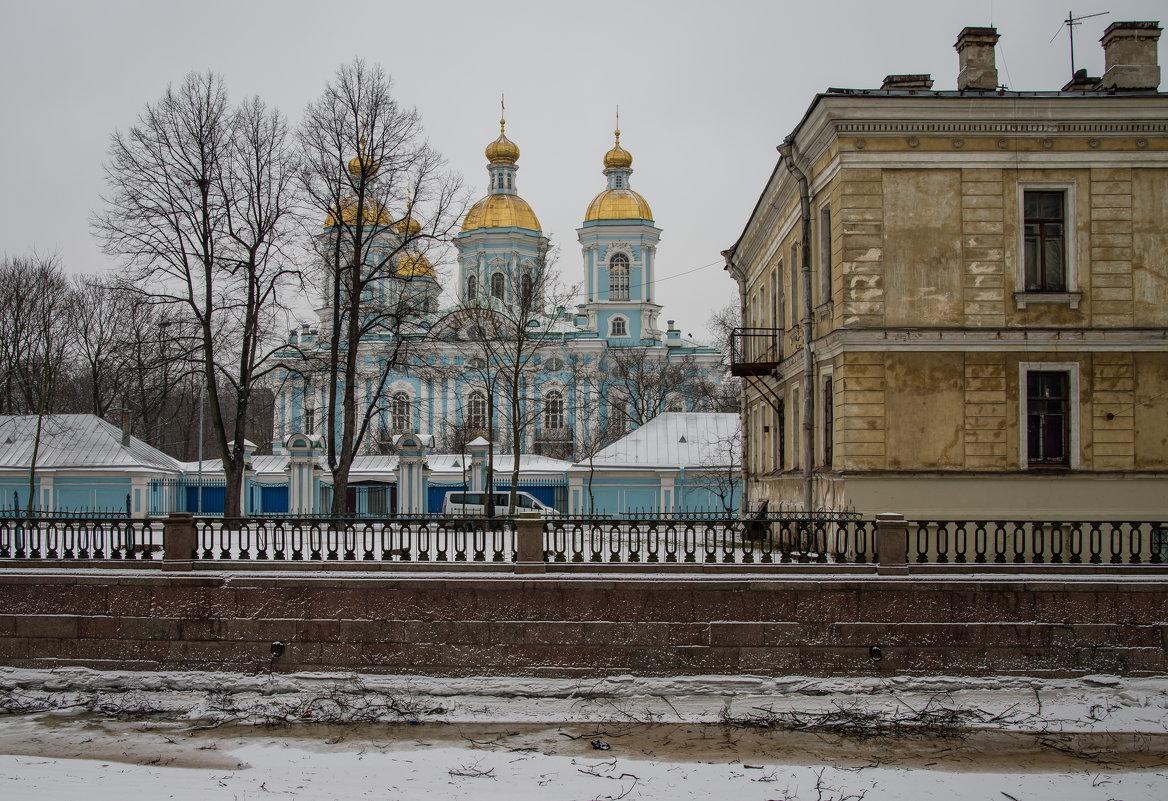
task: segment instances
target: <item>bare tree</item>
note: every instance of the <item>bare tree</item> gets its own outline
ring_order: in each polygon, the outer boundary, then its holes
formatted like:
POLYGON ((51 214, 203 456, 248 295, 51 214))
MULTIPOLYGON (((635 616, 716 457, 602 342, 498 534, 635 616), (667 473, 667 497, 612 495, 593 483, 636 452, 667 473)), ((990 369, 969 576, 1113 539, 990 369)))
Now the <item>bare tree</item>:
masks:
POLYGON ((323 428, 333 486, 333 512, 344 513, 350 467, 374 421, 384 410, 384 390, 390 374, 407 363, 406 343, 423 332, 416 324, 426 312, 427 282, 433 279, 434 244, 447 240, 466 206, 459 179, 447 170, 442 157, 424 140, 420 117, 415 110, 403 108, 392 96, 390 78, 379 68, 357 60, 340 68, 319 98, 308 107, 298 135, 303 166, 299 182, 313 214, 326 221, 326 232, 313 238, 319 280, 325 304, 319 351, 305 354, 302 370, 323 383, 326 395, 323 428))
POLYGON ((701 363, 692 355, 670 357, 661 347, 610 347, 605 354, 606 367, 602 388, 608 411, 607 423, 611 434, 620 435, 643 425, 664 411, 686 411, 691 405, 694 409, 709 410, 709 400, 716 395, 717 380, 708 374, 709 366, 701 363))
POLYGON ((160 100, 146 106, 135 126, 112 137, 106 171, 110 191, 105 212, 94 217, 93 227, 108 253, 122 257, 128 278, 144 302, 171 309, 173 317, 192 321, 213 436, 222 461, 227 487, 224 515, 239 515, 245 456, 245 427, 254 384, 275 367, 272 335, 282 311, 281 290, 296 277, 282 250, 290 235, 292 156, 287 146, 287 127, 282 117, 255 98, 232 110, 221 77, 208 73, 189 75, 179 87, 169 87, 160 100))
MULTIPOLYGON (((543 356, 562 352, 562 345, 553 333, 557 325, 564 324, 563 308, 577 292, 577 287, 566 288, 559 284, 551 267, 554 260, 545 248, 530 272, 517 277, 509 297, 499 298, 485 294, 467 300, 454 314, 458 322, 456 329, 464 333, 463 341, 469 354, 467 373, 486 395, 488 439, 494 442, 495 405, 501 403, 507 426, 506 432, 513 457, 509 509, 514 513, 523 450, 528 431, 542 410, 543 401, 537 386, 536 373, 543 356)), ((493 486, 493 447, 487 469, 488 488, 493 486)))
POLYGON ((712 313, 707 323, 707 327, 713 339, 713 345, 721 355, 720 379, 710 398, 710 411, 737 413, 741 410, 741 379, 730 374, 730 364, 731 342, 733 332, 741 326, 741 312, 738 300, 732 300, 725 306, 712 313))
POLYGON ((69 372, 74 344, 74 293, 57 258, 36 256, 5 259, 0 265, 0 368, 3 372, 5 410, 11 414, 33 414, 37 419, 29 468, 28 507, 30 514, 35 507, 36 469, 47 414, 53 413, 58 383, 69 372))

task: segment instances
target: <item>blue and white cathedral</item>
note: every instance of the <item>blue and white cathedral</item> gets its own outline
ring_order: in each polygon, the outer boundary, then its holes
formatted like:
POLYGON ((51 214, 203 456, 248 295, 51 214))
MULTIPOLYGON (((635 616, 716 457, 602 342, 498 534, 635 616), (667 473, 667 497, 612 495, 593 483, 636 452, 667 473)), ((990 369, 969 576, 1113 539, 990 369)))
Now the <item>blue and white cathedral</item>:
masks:
MULTIPOLYGON (((538 405, 521 436, 521 451, 579 460, 586 443, 596 444, 602 431, 610 435, 625 415, 627 383, 618 363, 620 349, 636 348, 637 358, 658 363, 684 362, 683 375, 691 378, 660 394, 660 411, 707 411, 708 392, 696 388, 721 384, 721 356, 715 349, 684 340, 671 320, 664 332, 658 327, 661 308, 654 300, 659 233, 647 200, 631 188, 633 156, 621 146, 618 128, 614 147, 603 156, 604 189, 589 202, 577 235, 583 252, 580 272, 566 276, 581 285, 584 301, 573 310, 562 308, 545 310, 555 318, 539 328, 544 341, 524 380, 523 402, 538 405)), ((487 146, 488 193, 469 209, 453 242, 457 252, 457 302, 454 308, 439 309, 440 286, 431 264, 421 253, 403 252, 396 263, 396 275, 405 280, 391 281, 377 292, 409 292, 415 299, 421 325, 412 328, 419 343, 410 351, 414 366, 391 374, 377 403, 378 423, 360 445, 360 453, 383 453, 393 435, 408 432, 432 436, 435 451, 457 452, 472 435, 485 433, 488 411, 494 409, 494 446, 509 452, 512 440, 503 397, 487 403, 480 365, 470 365, 466 345, 442 322, 454 319, 459 308, 489 302, 514 303, 539 284, 549 245, 534 210, 517 192, 519 148, 505 135, 505 122, 500 119, 500 136, 487 146)), ((283 372, 276 402, 273 443, 278 454, 290 434, 318 432, 327 398, 322 388, 309 386, 294 369, 283 372)), ((289 339, 302 351, 312 347, 332 314, 325 290, 318 328, 304 323, 289 339)), ((376 209, 368 223, 386 237, 406 237, 418 224, 409 217, 394 223, 376 209)), ((373 364, 390 349, 394 333, 388 332, 362 344, 362 358, 373 364)), ((331 214, 325 228, 338 224, 331 214)))

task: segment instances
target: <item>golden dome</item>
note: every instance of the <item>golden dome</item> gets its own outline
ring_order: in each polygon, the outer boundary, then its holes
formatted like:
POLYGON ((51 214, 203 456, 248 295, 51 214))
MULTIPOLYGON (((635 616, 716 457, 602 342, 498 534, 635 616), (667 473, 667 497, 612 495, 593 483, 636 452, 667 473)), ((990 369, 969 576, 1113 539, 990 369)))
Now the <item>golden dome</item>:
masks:
POLYGON ((415 235, 421 232, 423 226, 411 215, 407 215, 395 224, 396 231, 403 236, 415 235))
POLYGON ((428 259, 421 253, 414 252, 406 254, 399 259, 396 270, 398 276, 405 278, 425 277, 437 279, 434 270, 428 259))
MULTIPOLYGON (((341 207, 340 222, 348 226, 360 225, 365 226, 389 226, 391 222, 383 206, 371 198, 366 199, 363 211, 363 220, 358 224, 357 217, 357 204, 355 199, 349 197, 341 201, 341 207)), ((325 226, 331 227, 339 224, 337 213, 334 209, 327 216, 325 226)))
POLYGON ((627 168, 631 167, 632 161, 632 157, 630 153, 621 147, 619 141, 620 131, 618 128, 615 132, 615 138, 616 142, 614 148, 606 153, 604 159, 604 164, 605 168, 627 168))
POLYGON ((364 154, 364 149, 366 141, 364 137, 361 137, 359 145, 359 155, 348 162, 348 171, 352 177, 359 178, 364 170, 368 170, 368 178, 373 178, 377 173, 379 166, 377 162, 367 159, 364 154))
POLYGON ((518 146, 505 136, 505 120, 500 118, 500 136, 486 147, 485 154, 490 163, 509 163, 513 164, 518 160, 520 153, 518 146))
POLYGON ((528 203, 516 194, 493 194, 485 197, 472 206, 465 217, 461 230, 465 232, 483 228, 497 228, 514 227, 538 231, 541 230, 539 221, 528 203))
POLYGON ((348 172, 354 177, 360 177, 365 166, 367 164, 370 171, 368 178, 372 178, 376 173, 379 166, 377 162, 367 161, 360 157, 355 157, 348 162, 348 172))
POLYGON ((640 219, 653 220, 653 214, 646 200, 635 191, 628 189, 614 189, 606 189, 596 196, 590 204, 586 213, 585 222, 596 220, 613 220, 640 219))

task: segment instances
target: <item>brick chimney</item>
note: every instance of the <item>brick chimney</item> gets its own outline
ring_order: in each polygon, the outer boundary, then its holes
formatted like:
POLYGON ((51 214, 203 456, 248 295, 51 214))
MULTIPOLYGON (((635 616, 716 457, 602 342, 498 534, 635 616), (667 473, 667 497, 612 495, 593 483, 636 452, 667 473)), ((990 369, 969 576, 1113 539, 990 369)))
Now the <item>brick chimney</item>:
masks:
POLYGON ((1160 73, 1157 50, 1161 29, 1157 21, 1126 21, 1112 23, 1105 31, 1101 41, 1105 51, 1105 70, 1100 83, 1100 90, 1157 90, 1160 83, 1160 73))
POLYGON ((966 27, 961 32, 955 46, 959 54, 959 73, 957 81, 958 90, 985 90, 992 91, 998 88, 998 76, 996 67, 994 47, 1000 38, 995 27, 966 27))
POLYGON ((906 90, 930 90, 934 82, 929 74, 908 74, 904 75, 886 75, 880 89, 893 91, 906 90))

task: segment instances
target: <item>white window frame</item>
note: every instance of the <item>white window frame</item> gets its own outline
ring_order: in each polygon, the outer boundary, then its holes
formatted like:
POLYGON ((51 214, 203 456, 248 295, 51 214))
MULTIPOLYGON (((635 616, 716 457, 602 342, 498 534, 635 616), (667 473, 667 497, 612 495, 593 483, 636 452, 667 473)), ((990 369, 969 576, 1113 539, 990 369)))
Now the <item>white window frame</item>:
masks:
POLYGON ((630 333, 631 329, 628 318, 623 315, 613 315, 609 320, 609 336, 616 338, 627 338, 632 337, 630 333), (623 332, 619 333, 616 330, 616 322, 622 322, 623 332))
POLYGON ((408 431, 412 428, 413 418, 414 399, 411 392, 403 388, 396 388, 391 391, 389 408, 390 426, 390 431, 404 432, 408 431), (406 412, 405 417, 406 423, 403 427, 397 425, 399 415, 397 413, 397 405, 399 401, 399 395, 404 397, 406 412))
POLYGON ((1016 278, 1014 297, 1017 309, 1025 309, 1029 303, 1065 303, 1072 309, 1078 309, 1081 298, 1078 282, 1078 265, 1077 182, 1073 180, 1018 180, 1017 185, 1016 227, 1017 231, 1015 246, 1016 278), (1067 290, 1062 292, 1025 292, 1025 205, 1024 196, 1027 191, 1061 191, 1065 193, 1064 210, 1064 252, 1067 290))
POLYGON ((1028 415, 1027 378, 1029 372, 1066 372, 1069 376, 1068 400, 1069 462, 1069 469, 1076 470, 1081 469, 1080 449, 1080 366, 1078 362, 1019 362, 1018 406, 1019 436, 1019 465, 1021 470, 1044 469, 1029 466, 1027 413, 1028 415))
POLYGON ((543 427, 544 431, 561 431, 567 428, 567 421, 564 389, 557 385, 545 389, 542 395, 543 427), (550 425, 549 421, 554 423, 557 417, 560 425, 550 425), (553 404, 558 404, 554 408, 553 404))

